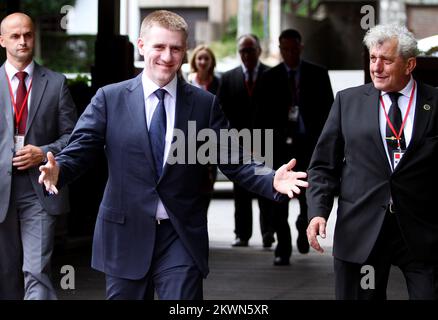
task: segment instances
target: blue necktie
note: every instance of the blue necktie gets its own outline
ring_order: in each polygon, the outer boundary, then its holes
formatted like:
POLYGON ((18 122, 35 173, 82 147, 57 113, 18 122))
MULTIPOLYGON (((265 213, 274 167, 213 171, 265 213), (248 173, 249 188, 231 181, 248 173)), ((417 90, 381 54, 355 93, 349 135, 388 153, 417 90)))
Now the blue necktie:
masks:
POLYGON ((158 179, 161 176, 163 168, 163 162, 165 146, 166 127, 167 125, 166 119, 166 115, 164 103, 164 98, 167 90, 161 89, 157 89, 154 93, 159 100, 159 102, 153 114, 150 125, 149 131, 149 135, 151 143, 154 160, 157 175, 158 179))

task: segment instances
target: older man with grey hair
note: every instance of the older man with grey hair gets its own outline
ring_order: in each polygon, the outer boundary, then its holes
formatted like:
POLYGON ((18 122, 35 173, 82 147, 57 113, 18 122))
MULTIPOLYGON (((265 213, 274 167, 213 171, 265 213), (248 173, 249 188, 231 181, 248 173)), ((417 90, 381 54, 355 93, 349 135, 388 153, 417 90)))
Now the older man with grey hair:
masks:
POLYGON ((313 249, 323 252, 316 236, 326 237, 326 222, 331 211, 336 190, 340 190, 333 248, 335 275, 336 299, 385 299, 387 283, 391 265, 398 266, 405 276, 410 299, 436 299, 438 294, 438 217, 435 200, 438 165, 438 90, 417 81, 411 75, 416 65, 417 43, 413 35, 404 27, 393 25, 378 25, 367 32, 363 41, 370 51, 370 71, 372 83, 344 90, 338 93, 312 158, 308 173, 310 187, 307 194, 310 223, 307 230, 308 239, 313 249))

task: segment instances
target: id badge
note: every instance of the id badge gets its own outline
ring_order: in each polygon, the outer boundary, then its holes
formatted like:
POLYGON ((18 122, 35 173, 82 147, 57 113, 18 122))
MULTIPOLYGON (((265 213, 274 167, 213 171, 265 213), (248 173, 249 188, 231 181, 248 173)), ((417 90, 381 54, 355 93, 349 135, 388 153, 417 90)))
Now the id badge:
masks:
POLYGON ((400 151, 393 151, 392 162, 393 160, 393 167, 395 170, 395 168, 398 164, 403 156, 405 152, 404 150, 400 151))
POLYGON ((299 108, 296 104, 295 106, 290 106, 288 112, 288 120, 294 122, 296 122, 298 120, 299 112, 299 108))
POLYGON ((14 135, 14 147, 15 153, 24 147, 24 135, 14 135))

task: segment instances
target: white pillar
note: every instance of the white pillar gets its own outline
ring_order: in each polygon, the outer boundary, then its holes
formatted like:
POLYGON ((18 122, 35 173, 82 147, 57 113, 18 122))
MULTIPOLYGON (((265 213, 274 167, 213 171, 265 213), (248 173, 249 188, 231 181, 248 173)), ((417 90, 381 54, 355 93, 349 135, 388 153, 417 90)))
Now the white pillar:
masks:
POLYGON ((281 32, 281 0, 270 0, 269 15, 269 51, 270 55, 275 57, 279 57, 278 38, 281 32))
POLYGON ((405 1, 395 0, 380 0, 379 3, 379 19, 378 24, 388 24, 392 23, 405 24, 406 22, 406 8, 405 1))
POLYGON ((252 0, 239 0, 238 13, 238 17, 237 21, 238 25, 237 36, 238 37, 244 34, 251 33, 252 21, 252 0))

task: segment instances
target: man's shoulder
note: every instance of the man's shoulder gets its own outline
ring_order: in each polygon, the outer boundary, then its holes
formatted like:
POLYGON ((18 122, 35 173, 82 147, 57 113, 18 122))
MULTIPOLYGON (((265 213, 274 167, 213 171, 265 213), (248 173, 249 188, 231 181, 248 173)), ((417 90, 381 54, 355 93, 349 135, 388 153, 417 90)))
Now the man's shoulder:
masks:
POLYGON ((283 77, 287 77, 287 75, 286 70, 283 63, 279 63, 271 68, 266 69, 262 74, 262 78, 267 79, 278 80, 278 77, 285 76, 283 77))
POLYGON ((101 90, 109 93, 113 93, 120 92, 126 89, 131 89, 131 90, 135 89, 138 85, 141 85, 141 75, 140 75, 133 78, 119 82, 114 83, 106 85, 102 87, 101 86, 101 90))
POLYGON ((358 86, 352 87, 351 87, 338 91, 338 95, 343 96, 353 96, 358 95, 369 94, 377 90, 374 86, 372 82, 358 86))
POLYGON ((179 83, 178 86, 182 92, 183 94, 190 95, 188 94, 195 96, 196 99, 212 99, 216 96, 215 95, 206 90, 199 88, 184 81, 179 83))
POLYGON ((438 87, 434 87, 421 81, 418 81, 417 79, 417 84, 419 89, 424 92, 426 93, 434 96, 438 96, 438 87))
POLYGON ((271 67, 261 62, 260 63, 259 68, 259 72, 263 73, 264 72, 269 71, 267 70, 271 69, 271 67))
POLYGON ((240 65, 236 67, 227 71, 222 74, 221 79, 224 80, 232 79, 234 78, 232 77, 241 72, 244 73, 242 72, 242 67, 240 65))
POLYGON ((46 67, 35 63, 35 67, 34 72, 37 72, 42 75, 50 79, 53 79, 57 81, 65 81, 66 77, 63 73, 52 70, 46 67))
POLYGON ((325 66, 312 62, 306 60, 302 60, 301 63, 301 68, 303 68, 315 71, 320 71, 327 72, 327 68, 325 66))

